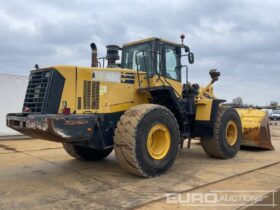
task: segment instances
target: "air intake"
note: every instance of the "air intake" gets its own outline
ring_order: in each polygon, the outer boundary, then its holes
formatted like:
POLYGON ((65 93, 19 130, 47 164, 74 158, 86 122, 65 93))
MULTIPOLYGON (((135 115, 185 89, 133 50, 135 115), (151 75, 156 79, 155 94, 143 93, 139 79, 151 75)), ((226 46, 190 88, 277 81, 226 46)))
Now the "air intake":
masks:
POLYGON ((99 107, 99 99, 100 83, 96 81, 84 81, 83 90, 83 109, 98 109, 99 107))
POLYGON ((106 45, 107 51, 106 59, 108 60, 108 65, 109 69, 111 67, 116 67, 116 61, 119 60, 120 56, 119 58, 118 50, 122 49, 119 46, 115 45, 108 45, 107 47, 106 45))

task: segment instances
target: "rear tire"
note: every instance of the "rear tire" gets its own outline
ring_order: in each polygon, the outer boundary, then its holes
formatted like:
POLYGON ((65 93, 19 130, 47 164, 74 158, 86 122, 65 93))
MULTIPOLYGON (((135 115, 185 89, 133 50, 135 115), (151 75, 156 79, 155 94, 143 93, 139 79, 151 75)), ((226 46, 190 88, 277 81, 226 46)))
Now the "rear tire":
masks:
POLYGON ((170 110, 162 106, 153 104, 141 104, 143 105, 138 105, 126 111, 121 118, 117 125, 114 138, 114 151, 119 164, 127 171, 140 176, 151 177, 159 175, 167 171, 173 163, 176 157, 179 145, 179 128, 176 119, 170 110))
POLYGON ((99 150, 86 147, 79 146, 69 143, 62 143, 63 145, 63 147, 68 154, 75 158, 79 160, 90 161, 96 161, 104 159, 106 157, 112 152, 113 148, 111 148, 103 150, 99 150))
POLYGON ((219 107, 216 120, 214 124, 213 133, 213 137, 206 137, 202 138, 202 146, 204 150, 208 155, 212 157, 226 159, 234 157, 237 153, 239 151, 242 140, 242 128, 240 118, 238 114, 235 109, 229 108, 219 107))

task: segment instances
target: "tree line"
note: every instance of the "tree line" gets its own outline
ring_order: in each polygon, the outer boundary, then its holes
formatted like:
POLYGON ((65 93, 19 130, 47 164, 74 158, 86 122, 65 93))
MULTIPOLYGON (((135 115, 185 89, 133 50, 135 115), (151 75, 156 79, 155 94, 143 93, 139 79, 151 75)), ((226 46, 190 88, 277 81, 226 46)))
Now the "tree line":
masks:
MULTIPOLYGON (((231 104, 234 106, 239 107, 257 107, 256 105, 250 104, 246 104, 244 103, 242 98, 240 97, 236 97, 235 99, 234 97, 231 104)), ((279 103, 278 102, 273 100, 273 102, 272 100, 268 106, 261 107, 264 108, 269 108, 274 110, 275 109, 280 109, 279 103)))

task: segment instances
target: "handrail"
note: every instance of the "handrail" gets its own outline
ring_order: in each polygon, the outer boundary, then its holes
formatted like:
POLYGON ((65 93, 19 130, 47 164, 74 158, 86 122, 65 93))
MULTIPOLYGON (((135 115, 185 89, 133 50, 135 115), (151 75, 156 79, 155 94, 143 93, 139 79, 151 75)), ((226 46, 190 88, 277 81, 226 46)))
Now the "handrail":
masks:
POLYGON ((136 68, 137 73, 138 83, 139 88, 141 88, 140 79, 139 75, 138 62, 138 58, 137 57, 138 53, 142 52, 141 51, 137 51, 139 52, 136 52, 135 56, 136 68))
POLYGON ((145 65, 146 73, 148 87, 150 87, 150 84, 148 72, 147 64, 145 56, 145 51, 143 50, 139 50, 141 51, 136 52, 135 56, 137 75, 139 85, 139 89, 141 87, 140 82, 139 74, 138 63, 138 54, 142 52, 143 57, 145 65))

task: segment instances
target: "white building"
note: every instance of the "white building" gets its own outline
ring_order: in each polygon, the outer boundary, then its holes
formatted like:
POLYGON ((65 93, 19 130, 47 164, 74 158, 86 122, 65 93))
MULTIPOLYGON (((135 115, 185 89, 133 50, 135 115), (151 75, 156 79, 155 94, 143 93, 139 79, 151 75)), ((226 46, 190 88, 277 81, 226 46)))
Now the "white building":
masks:
POLYGON ((9 113, 21 112, 22 110, 25 94, 27 88, 28 82, 28 77, 26 76, 9 75, 5 74, 0 74, 0 128, 0 135, 10 135, 17 134, 19 133, 7 127, 6 126, 6 114, 9 113))

